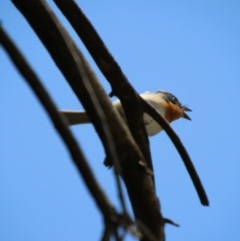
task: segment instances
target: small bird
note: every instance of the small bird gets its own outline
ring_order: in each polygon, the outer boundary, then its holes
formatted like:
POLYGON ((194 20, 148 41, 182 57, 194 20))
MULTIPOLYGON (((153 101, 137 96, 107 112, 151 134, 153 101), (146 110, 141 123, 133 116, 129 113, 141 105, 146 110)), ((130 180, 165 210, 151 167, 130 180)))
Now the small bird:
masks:
MULTIPOLYGON (((182 117, 186 119, 191 120, 189 116, 185 113, 192 110, 187 107, 182 105, 174 95, 168 92, 161 90, 156 92, 152 92, 148 91, 140 95, 143 99, 153 106, 169 123, 182 117)), ((89 117, 86 112, 82 111, 63 110, 59 112, 67 119, 69 125, 74 125, 79 124, 90 123, 89 117)), ((158 133, 163 129, 151 116, 144 112, 144 122, 147 133, 150 136, 156 135, 158 133)), ((126 118, 124 117, 124 113, 120 100, 113 101, 113 105, 117 110, 126 122, 126 118)))
MULTIPOLYGON (((161 90, 154 92, 146 92, 140 95, 142 98, 158 111, 165 120, 169 123, 182 117, 188 120, 192 119, 185 113, 191 111, 187 106, 182 105, 174 95, 168 92, 161 90)), ((204 206, 208 206, 209 204, 208 198, 200 179, 191 161, 191 159, 185 156, 183 159, 183 161, 191 178, 199 197, 201 202, 204 206)), ((85 111, 81 111, 64 110, 59 112, 66 118, 69 125, 82 124, 86 123, 90 123, 89 117, 85 111)), ((162 128, 151 116, 146 113, 145 112, 143 117, 146 130, 147 134, 151 136, 155 135, 160 132, 162 128)), ((113 101, 113 105, 120 114, 125 122, 126 120, 122 106, 120 100, 113 101)), ((105 164, 110 167, 112 164, 106 157, 105 164)))

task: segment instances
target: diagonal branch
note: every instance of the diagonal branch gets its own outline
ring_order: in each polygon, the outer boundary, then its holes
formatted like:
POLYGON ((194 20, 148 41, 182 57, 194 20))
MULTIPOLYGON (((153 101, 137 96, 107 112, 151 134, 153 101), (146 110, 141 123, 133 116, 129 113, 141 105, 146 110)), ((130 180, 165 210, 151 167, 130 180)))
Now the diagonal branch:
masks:
POLYGON ((60 116, 58 110, 37 76, 20 52, 16 47, 12 41, 5 32, 1 26, 0 29, 0 42, 3 46, 12 61, 33 91, 45 109, 56 129, 61 137, 67 148, 71 156, 73 161, 76 166, 86 185, 90 193, 94 199, 98 207, 102 213, 106 218, 110 216, 114 222, 118 219, 118 215, 115 209, 108 199, 106 195, 99 185, 94 176, 77 142, 70 131, 66 124, 64 119, 60 116))
POLYGON ((104 44, 102 40, 90 22, 78 6, 75 1, 71 0, 53 0, 69 21, 83 42, 95 61, 101 71, 109 82, 112 88, 112 94, 116 95, 121 101, 128 123, 131 132, 136 142, 139 146, 146 160, 146 163, 151 170, 153 170, 150 151, 149 150, 149 144, 147 136, 145 130, 143 120, 143 111, 140 98, 138 94, 131 85, 122 71, 120 67, 117 63, 104 44))
MULTIPOLYGON (((110 102, 100 84, 92 79, 82 78, 86 76, 82 67, 82 55, 70 37, 57 20, 55 16, 48 7, 44 1, 36 0, 27 1, 23 0, 12 0, 18 9, 22 12, 45 46, 77 96, 85 108, 101 139, 108 155, 110 152, 106 136, 102 126, 101 119, 99 116, 91 96, 93 92, 89 91, 87 85, 90 80, 94 91, 106 115, 108 124, 113 134, 115 143, 121 162, 122 172, 122 176, 126 184, 136 219, 140 220, 145 225, 146 229, 140 228, 144 236, 142 240, 151 240, 144 231, 148 229, 158 240, 164 240, 164 235, 163 226, 164 222, 161 214, 158 200, 155 194, 154 186, 152 180, 152 176, 146 172, 146 166, 140 164, 145 163, 145 159, 140 149, 134 141, 127 128, 122 122, 119 116, 113 108, 110 102)), ((142 100, 137 96, 139 102, 142 100)), ((143 125, 141 130, 144 130, 143 125)))
MULTIPOLYGON (((139 137, 138 133, 134 135, 140 127, 141 123, 134 118, 139 118, 143 112, 139 113, 136 112, 142 108, 136 108, 139 104, 135 93, 121 69, 115 60, 90 22, 76 3, 72 0, 54 0, 54 1, 65 15, 86 46, 97 64, 113 88, 113 93, 119 97, 128 118, 130 129, 131 129, 137 143, 144 147, 143 141, 139 141, 139 137)), ((167 122, 162 117, 158 115, 157 119, 159 123, 163 127, 178 151, 187 169, 203 205, 208 205, 208 201, 207 196, 196 171, 186 150, 180 140, 167 122)), ((150 108, 144 103, 144 110, 156 116, 150 108)), ((148 157, 146 147, 145 152, 145 157, 148 157)), ((151 169, 151 161, 147 161, 151 169)))
MULTIPOLYGON (((104 218, 105 224, 105 230, 108 230, 109 235, 116 232, 120 225, 127 231, 137 238, 141 237, 141 234, 133 229, 135 225, 126 212, 122 214, 118 214, 116 210, 113 206, 108 199, 106 195, 99 185, 92 172, 77 142, 67 126, 64 119, 60 116, 58 111, 54 103, 49 95, 41 83, 40 79, 38 77, 32 69, 24 57, 17 48, 4 30, 0 24, 0 45, 2 45, 12 61, 18 70, 37 97, 42 105, 49 116, 56 129, 66 146, 71 156, 73 161, 76 166, 96 204, 102 214, 104 218)), ((147 227, 143 227, 148 233, 149 231, 147 227)))
POLYGON ((157 110, 144 100, 142 98, 142 103, 144 107, 144 109, 149 115, 153 117, 156 122, 158 122, 161 127, 165 129, 166 133, 168 134, 179 153, 188 172, 202 204, 206 206, 210 205, 209 204, 208 198, 200 179, 197 173, 189 155, 185 148, 180 139, 170 126, 161 115, 157 110))

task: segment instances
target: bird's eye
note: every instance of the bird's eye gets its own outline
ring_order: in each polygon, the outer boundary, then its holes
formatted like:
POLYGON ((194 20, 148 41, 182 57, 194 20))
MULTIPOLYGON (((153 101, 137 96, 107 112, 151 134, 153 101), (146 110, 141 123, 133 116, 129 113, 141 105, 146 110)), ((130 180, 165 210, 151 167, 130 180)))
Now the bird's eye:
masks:
POLYGON ((172 102, 174 104, 181 105, 177 98, 178 97, 176 97, 172 94, 168 92, 162 91, 158 91, 155 93, 161 93, 163 98, 167 101, 172 102))
POLYGON ((170 101, 174 103, 178 103, 179 102, 177 98, 173 95, 172 94, 170 98, 172 99, 170 101))

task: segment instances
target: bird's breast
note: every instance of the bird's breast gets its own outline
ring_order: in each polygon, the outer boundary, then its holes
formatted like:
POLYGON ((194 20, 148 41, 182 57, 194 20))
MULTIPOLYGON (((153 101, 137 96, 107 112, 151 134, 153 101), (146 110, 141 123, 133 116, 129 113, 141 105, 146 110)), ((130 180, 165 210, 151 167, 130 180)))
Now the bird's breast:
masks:
MULTIPOLYGON (((145 113, 144 114, 144 122, 147 133, 150 136, 156 135, 158 133, 162 130, 162 127, 149 115, 145 113)), ((155 108, 160 115, 164 117, 165 113, 165 111, 163 105, 161 103, 157 103, 150 100, 147 100, 150 105, 155 108)))

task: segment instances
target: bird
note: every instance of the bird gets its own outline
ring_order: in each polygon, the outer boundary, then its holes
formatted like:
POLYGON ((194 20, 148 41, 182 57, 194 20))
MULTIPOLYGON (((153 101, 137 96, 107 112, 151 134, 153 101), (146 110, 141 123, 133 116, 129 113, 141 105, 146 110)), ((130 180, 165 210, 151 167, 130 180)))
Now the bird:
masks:
MULTIPOLYGON (((159 90, 155 92, 148 91, 139 95, 147 102, 169 123, 181 118, 192 120, 186 112, 190 112, 192 110, 183 104, 172 94, 163 90, 159 90)), ((208 198, 200 179, 191 161, 191 159, 185 156, 183 159, 183 161, 195 187, 201 202, 205 206, 209 206, 208 198)), ((66 120, 68 125, 74 125, 79 124, 90 123, 90 119, 85 111, 61 110, 59 114, 63 115, 66 120)), ((143 119, 146 131, 149 137, 158 134, 163 128, 148 114, 144 112, 143 119)), ((114 109, 115 107, 118 112, 126 123, 126 118, 124 115, 124 111, 121 104, 120 99, 113 102, 114 109)), ((107 167, 111 167, 112 165, 111 161, 107 157, 104 162, 107 167)), ((152 174, 152 165, 150 165, 150 171, 152 174)), ((153 181, 154 183, 154 176, 153 181)))
MULTIPOLYGON (((147 91, 139 95, 142 98, 158 111, 165 120, 170 123, 182 117, 183 119, 191 120, 191 119, 186 112, 192 111, 186 106, 181 104, 181 102, 172 94, 163 90, 159 90, 155 92, 147 91)), ((68 125, 85 124, 90 122, 89 118, 86 112, 82 111, 70 110, 61 110, 59 114, 63 115, 66 120, 68 125)), ((162 128, 151 116, 146 113, 145 112, 143 118, 146 131, 149 137, 155 135, 160 132, 162 128)), ((120 100, 117 100, 113 102, 114 109, 115 107, 122 117, 125 122, 126 120, 122 106, 120 100)))

